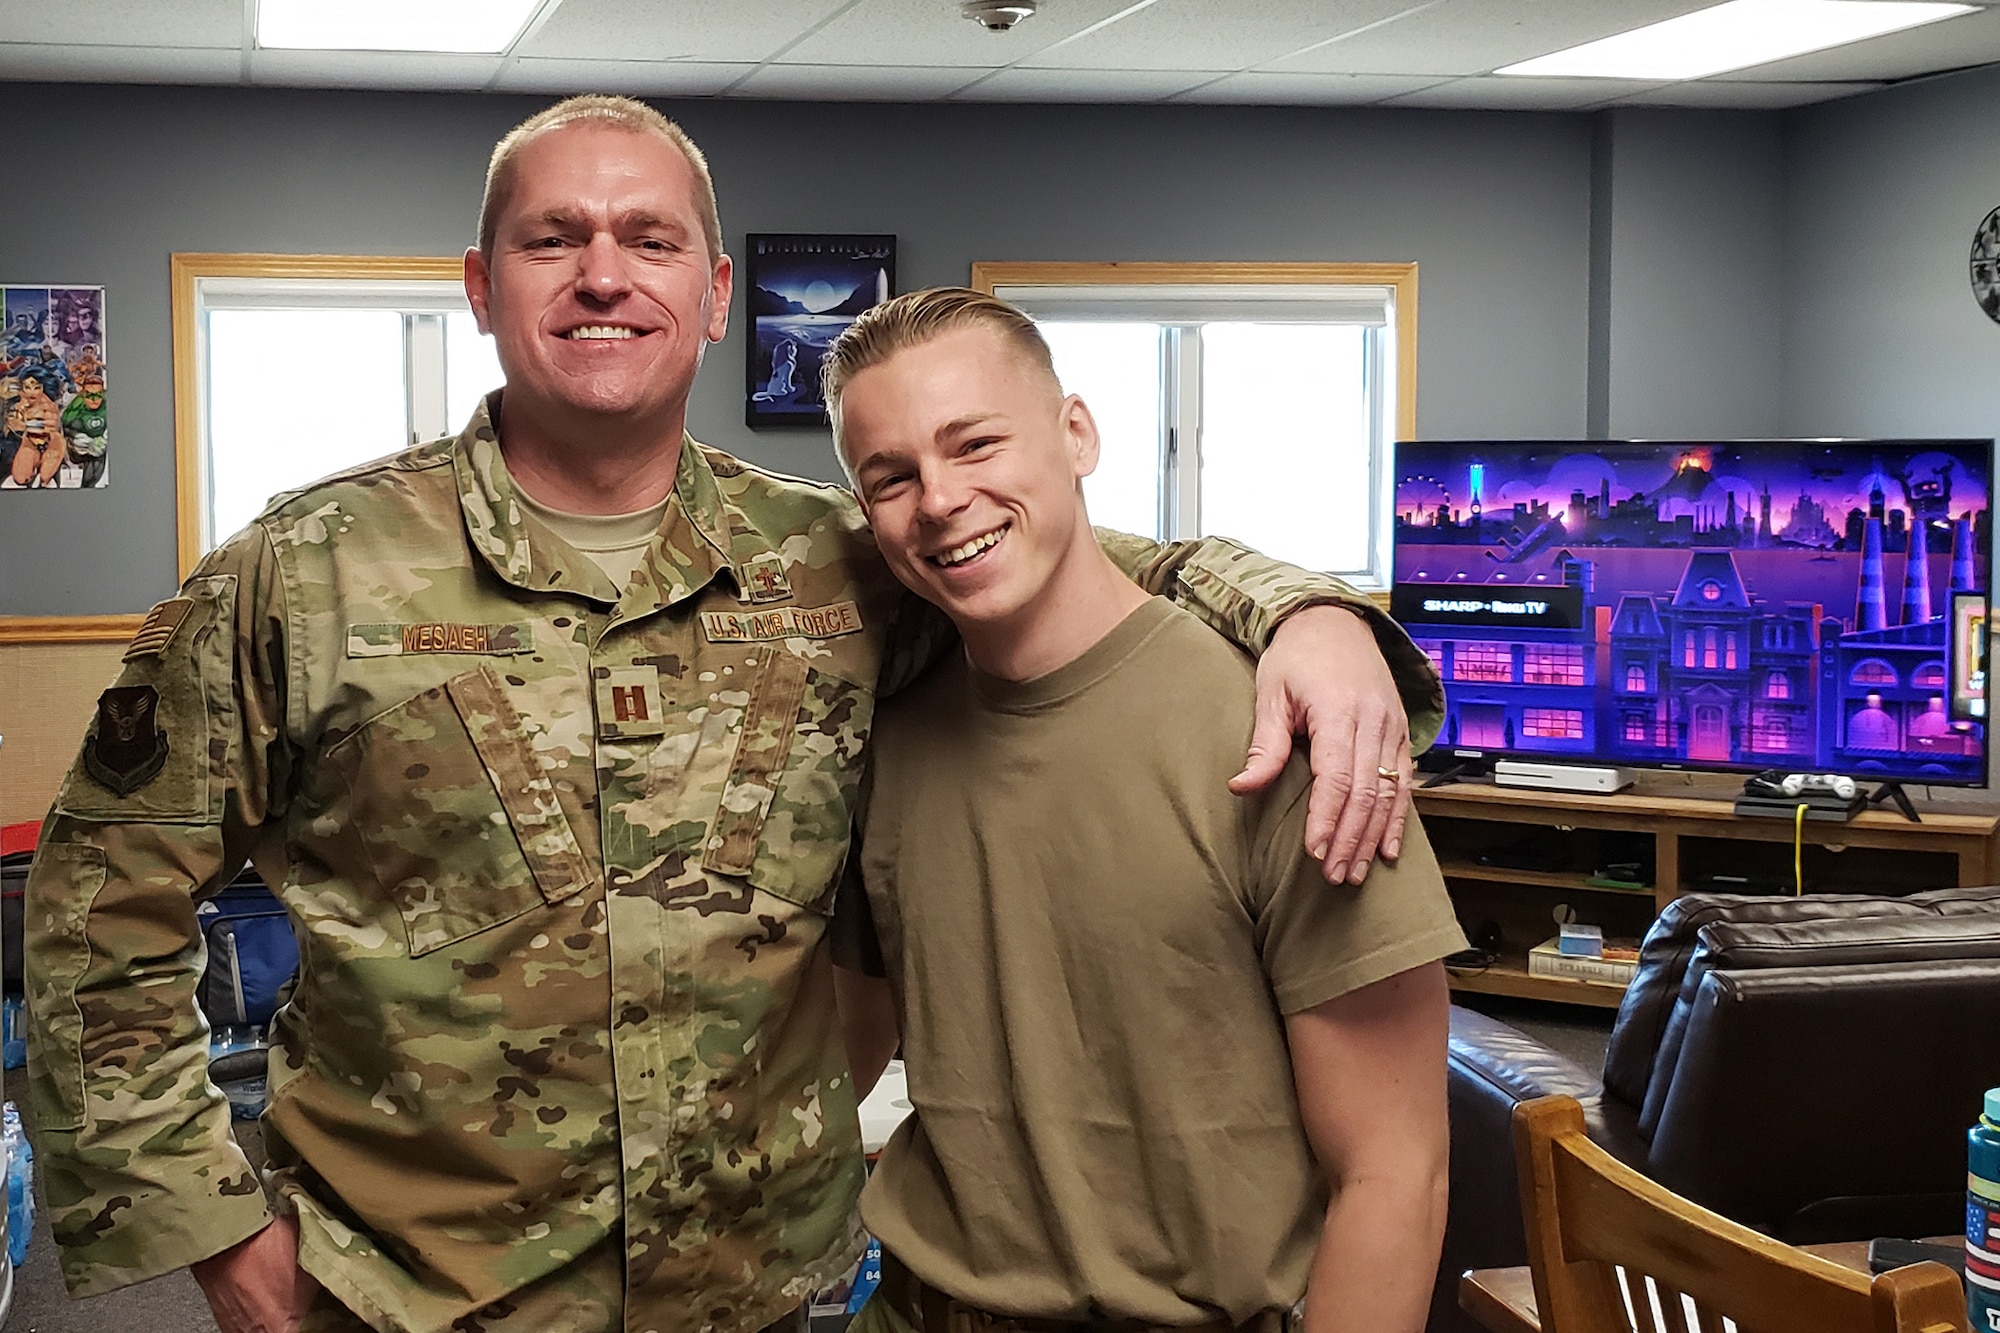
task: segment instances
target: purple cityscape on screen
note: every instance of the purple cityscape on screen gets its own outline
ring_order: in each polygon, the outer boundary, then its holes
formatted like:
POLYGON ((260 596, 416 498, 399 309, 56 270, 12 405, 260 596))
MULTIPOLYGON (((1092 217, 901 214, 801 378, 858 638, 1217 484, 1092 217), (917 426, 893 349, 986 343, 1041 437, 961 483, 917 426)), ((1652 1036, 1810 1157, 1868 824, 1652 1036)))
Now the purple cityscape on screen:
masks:
POLYGON ((1989 591, 1991 441, 1658 443, 1435 442, 1397 447, 1394 611, 1444 675, 1448 705, 1440 746, 1553 759, 1722 768, 1837 772, 1927 782, 1984 783, 1984 724, 1951 718, 1952 595, 1989 591))

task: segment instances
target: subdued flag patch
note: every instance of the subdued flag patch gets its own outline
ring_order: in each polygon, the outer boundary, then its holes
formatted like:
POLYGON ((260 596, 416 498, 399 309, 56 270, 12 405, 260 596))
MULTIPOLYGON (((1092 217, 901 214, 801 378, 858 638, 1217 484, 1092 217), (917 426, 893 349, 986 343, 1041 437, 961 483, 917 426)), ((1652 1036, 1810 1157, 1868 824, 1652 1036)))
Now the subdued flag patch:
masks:
POLYGON ((194 609, 195 603, 190 599, 177 597, 160 603, 149 612, 124 654, 123 660, 129 661, 139 657, 161 655, 194 609))

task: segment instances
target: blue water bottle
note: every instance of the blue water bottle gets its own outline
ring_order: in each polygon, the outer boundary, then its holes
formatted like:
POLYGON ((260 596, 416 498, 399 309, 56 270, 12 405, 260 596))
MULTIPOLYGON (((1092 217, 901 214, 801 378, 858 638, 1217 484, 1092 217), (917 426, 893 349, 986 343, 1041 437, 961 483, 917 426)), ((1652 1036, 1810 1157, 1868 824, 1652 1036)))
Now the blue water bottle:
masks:
POLYGON ((33 1153, 22 1128, 15 1103, 8 1101, 0 1113, 0 1150, 6 1157, 5 1175, 8 1236, 7 1258, 17 1270, 24 1264, 34 1213, 33 1174, 33 1153))
POLYGON ((1969 1160, 1967 1208, 1966 1286, 1969 1324, 1974 1333, 2000 1333, 2000 1088, 1985 1093, 1983 1113, 1978 1124, 1969 1131, 1969 1160))

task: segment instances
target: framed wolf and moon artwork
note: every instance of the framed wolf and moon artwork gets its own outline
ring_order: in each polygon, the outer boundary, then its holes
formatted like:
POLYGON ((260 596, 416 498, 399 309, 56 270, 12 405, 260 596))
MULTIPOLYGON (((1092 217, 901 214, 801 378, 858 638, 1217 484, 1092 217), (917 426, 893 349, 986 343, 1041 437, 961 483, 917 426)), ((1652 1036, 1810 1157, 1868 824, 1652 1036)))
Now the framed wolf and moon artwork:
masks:
POLYGON ((820 363, 830 343, 864 311, 889 299, 894 289, 896 238, 892 235, 750 234, 746 238, 743 276, 750 326, 747 347, 745 417, 747 425, 825 427, 829 422, 820 390, 820 363))

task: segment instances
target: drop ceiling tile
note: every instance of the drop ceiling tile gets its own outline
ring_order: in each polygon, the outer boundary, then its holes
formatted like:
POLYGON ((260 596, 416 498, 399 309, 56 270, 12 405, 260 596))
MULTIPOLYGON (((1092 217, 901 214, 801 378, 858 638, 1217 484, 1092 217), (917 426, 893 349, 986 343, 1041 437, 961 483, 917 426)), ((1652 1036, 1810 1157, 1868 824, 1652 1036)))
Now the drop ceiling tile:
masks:
POLYGON ((1116 21, 1031 56, 1025 63, 1035 67, 1236 70, 1258 65, 1406 10, 1420 0, 1236 0, 1226 5, 1210 0, 1158 0, 1116 21))
POLYGON ((1386 101, 1385 106, 1513 110, 1579 110, 1592 108, 1662 86, 1623 80, 1614 80, 1486 76, 1455 80, 1386 101))
POLYGON ((991 32, 960 16, 958 0, 860 0, 782 56, 783 61, 832 65, 907 65, 997 68, 1017 63, 1130 7, 1135 0, 1045 0, 1039 12, 1006 32, 991 32))
POLYGON ((1777 110, 1832 100, 1877 90, 1884 84, 1859 82, 1839 83, 1798 82, 1778 83, 1724 82, 1717 80, 1704 80, 1670 85, 1617 101, 1614 106, 1648 106, 1777 110))
POLYGON ((1322 72, 1474 75, 1710 6, 1715 0, 1555 0, 1532 4, 1501 4, 1488 0, 1444 0, 1428 5, 1404 5, 1404 16, 1339 40, 1268 62, 1271 69, 1322 72))
POLYGON ((242 47, 245 5, 239 0, 0 0, 0 33, 7 43, 42 43, 60 45, 111 45, 135 47, 242 47))
POLYGON ((734 97, 810 100, 923 101, 940 99, 970 82, 978 72, 959 67, 875 67, 844 65, 809 65, 774 64, 763 67, 728 92, 734 97))
POLYGON ((1272 105, 1363 105, 1418 91, 1442 82, 1434 76, 1315 74, 1252 71, 1234 74, 1191 90, 1172 99, 1177 102, 1255 104, 1272 105))
POLYGON ((225 84, 241 80, 241 48, 171 48, 99 45, 75 46, 0 42, 0 80, 70 82, 225 84))
POLYGON ((756 68, 754 63, 735 63, 522 58, 511 62, 490 85, 494 91, 568 94, 584 92, 618 93, 633 96, 709 96, 718 94, 756 68))
POLYGON ((463 90, 484 88, 503 64, 501 56, 428 53, 320 51, 257 49, 251 55, 251 82, 258 85, 395 90, 463 90))
POLYGON ((2000 9, 1988 8, 1983 11, 1868 40, 1716 76, 1723 80, 1758 82, 1791 81, 1889 81, 2000 61, 2000 9))
POLYGON ((1005 101, 1066 103, 1093 102, 1130 103, 1155 102, 1214 79, 1214 73, 1205 71, 1014 69, 1003 70, 961 91, 954 100, 1005 101))
POLYGON ((564 0, 543 26, 521 45, 514 54, 548 59, 661 58, 723 63, 763 61, 838 11, 848 0, 759 0, 753 4, 719 4, 712 0, 564 0))

